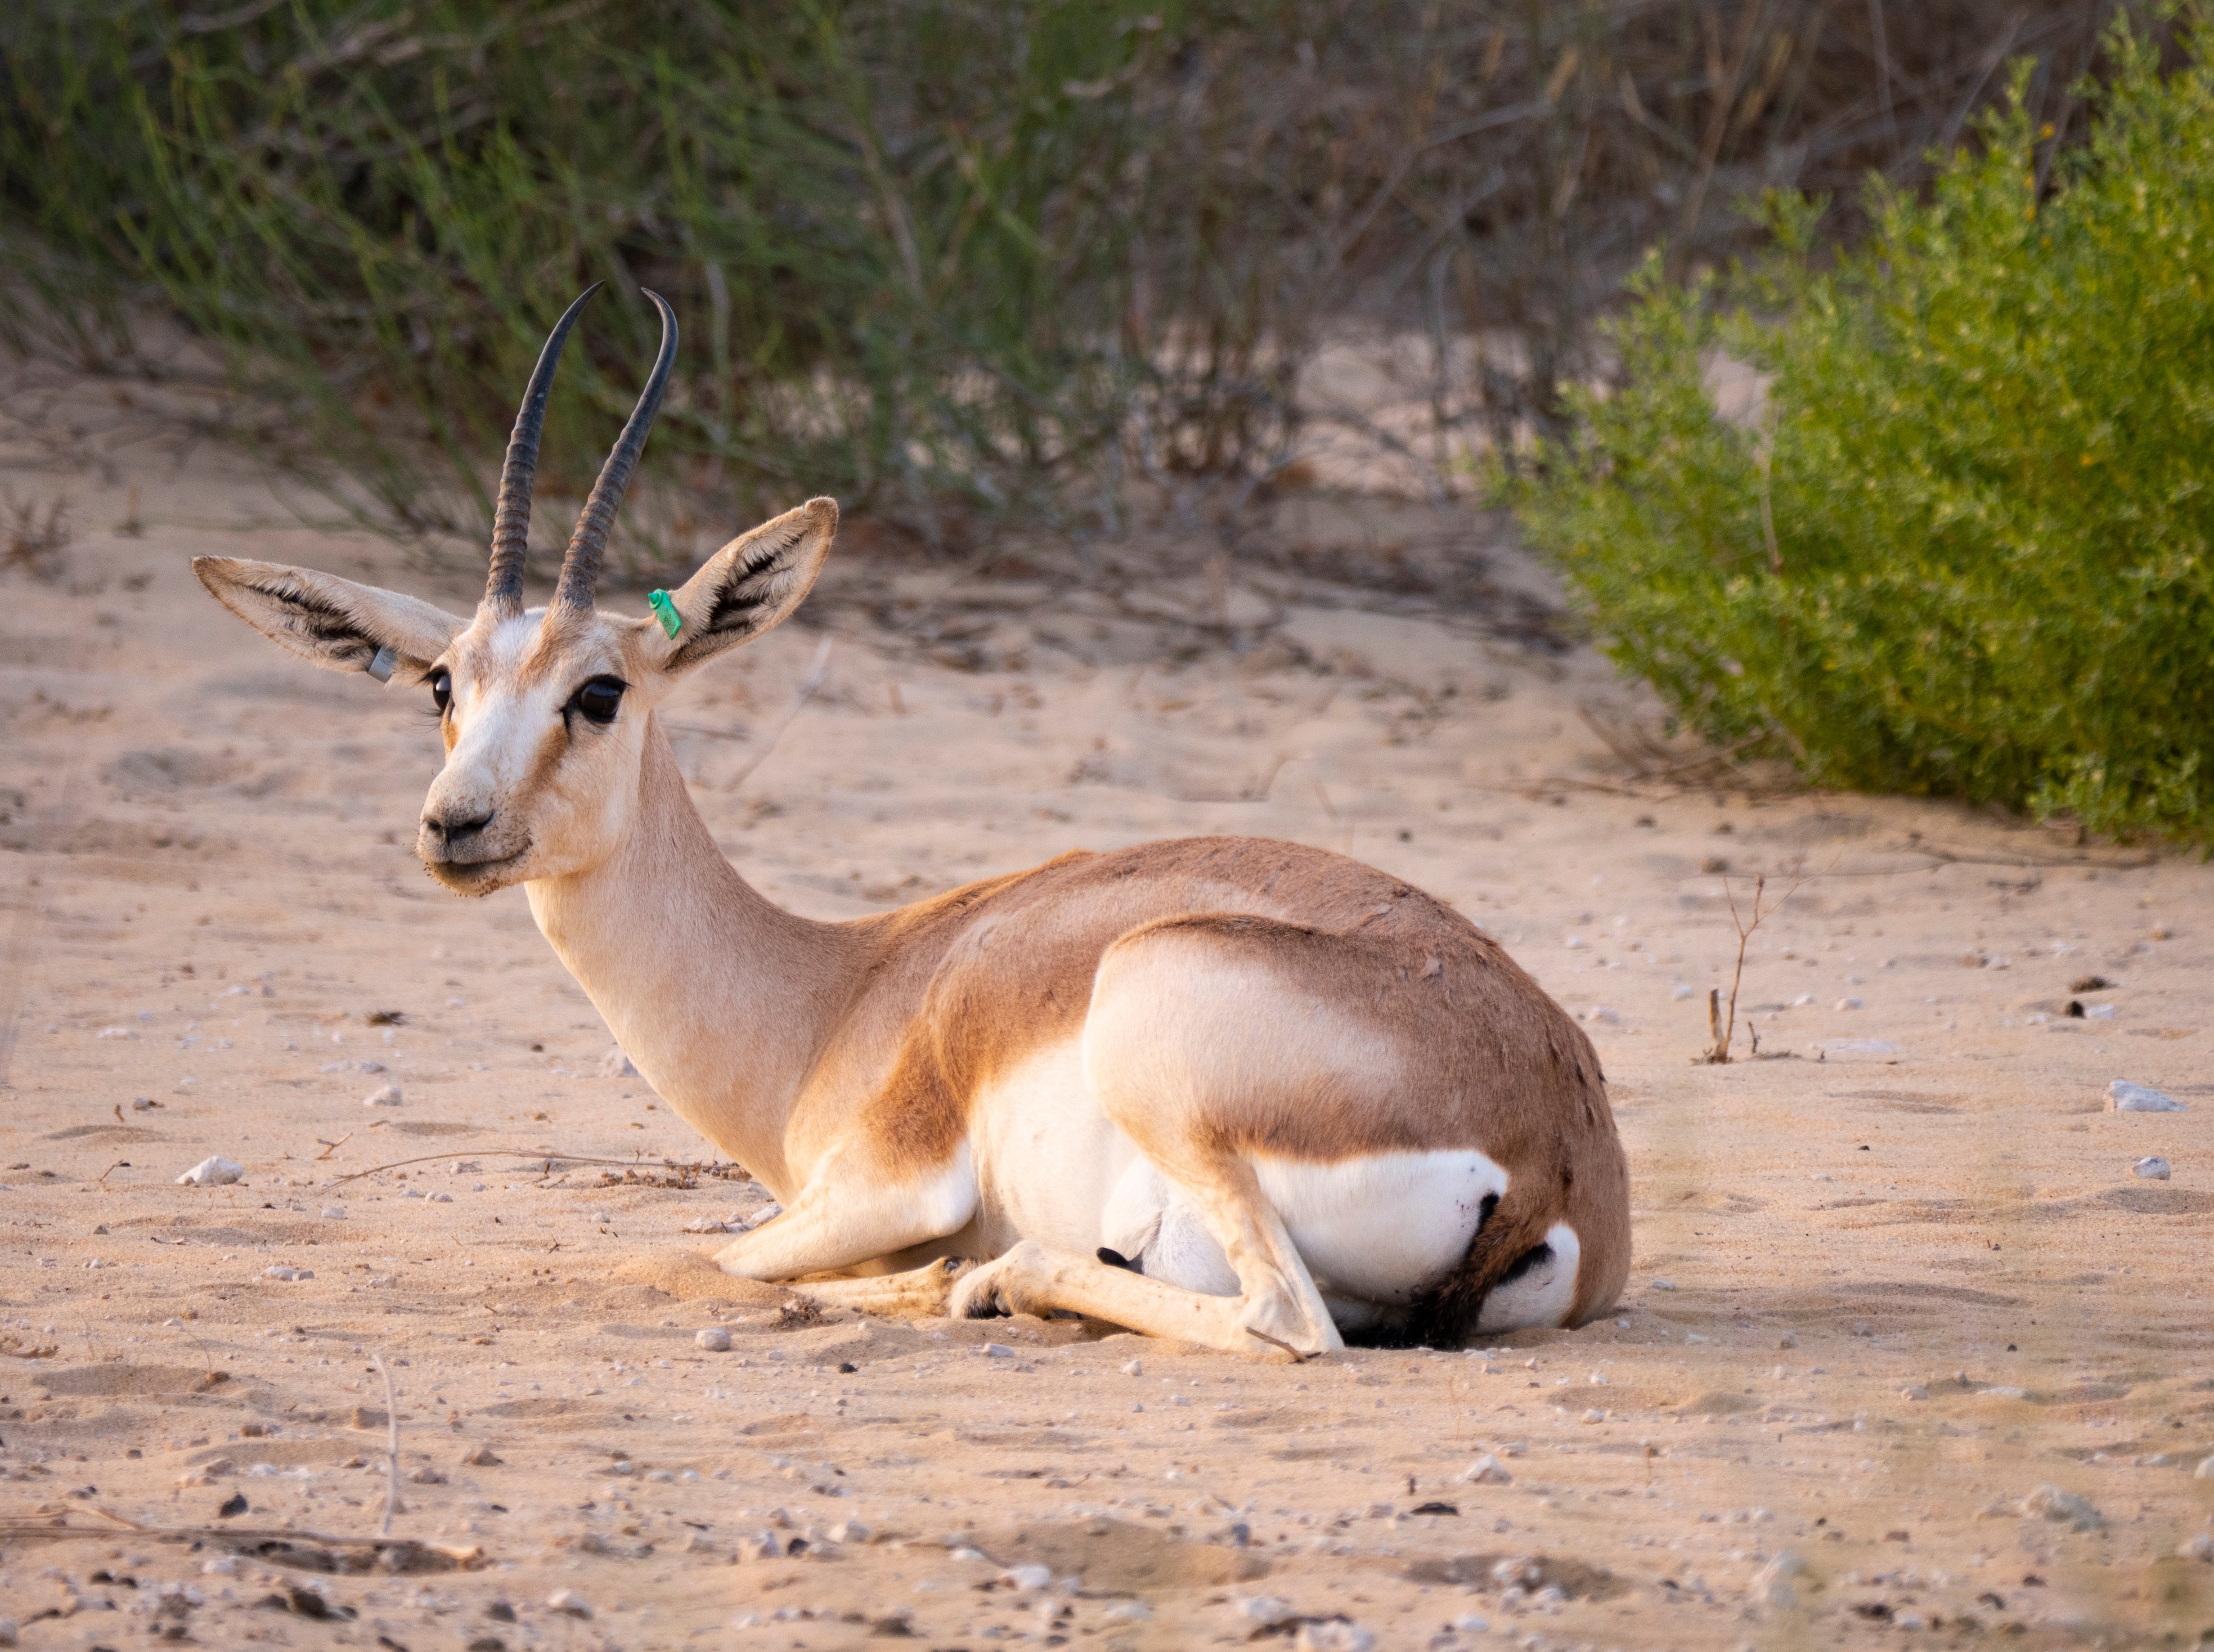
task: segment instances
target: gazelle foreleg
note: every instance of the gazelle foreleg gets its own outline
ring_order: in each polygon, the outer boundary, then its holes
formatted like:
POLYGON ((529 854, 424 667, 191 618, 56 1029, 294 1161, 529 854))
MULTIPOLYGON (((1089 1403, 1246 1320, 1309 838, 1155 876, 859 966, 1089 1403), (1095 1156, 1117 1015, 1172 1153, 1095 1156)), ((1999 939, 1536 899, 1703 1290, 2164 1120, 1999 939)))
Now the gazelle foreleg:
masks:
POLYGON ((948 1301, 961 1278, 975 1266, 971 1260, 950 1256, 918 1269, 893 1274, 852 1278, 817 1278, 787 1283, 787 1289, 825 1306, 847 1307, 869 1313, 897 1318, 933 1318, 946 1313, 948 1301))
MULTIPOLYGON (((713 1255, 714 1263, 725 1273, 765 1282, 787 1282, 810 1275, 835 1273, 945 1238, 965 1227, 975 1214, 980 1194, 965 1143, 947 1161, 920 1176, 889 1176, 865 1152, 837 1151, 826 1158, 796 1198, 777 1217, 738 1237, 713 1255)), ((882 1288, 887 1280, 867 1281, 882 1288)))

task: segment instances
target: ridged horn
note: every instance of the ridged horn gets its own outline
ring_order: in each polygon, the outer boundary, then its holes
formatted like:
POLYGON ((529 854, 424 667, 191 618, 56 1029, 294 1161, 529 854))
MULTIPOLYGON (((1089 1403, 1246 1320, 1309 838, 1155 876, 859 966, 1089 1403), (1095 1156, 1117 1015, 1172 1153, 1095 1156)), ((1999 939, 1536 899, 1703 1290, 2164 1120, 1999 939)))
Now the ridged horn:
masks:
POLYGON ((573 532, 557 586, 555 603, 590 609, 612 524, 656 416, 676 353, 678 331, 672 309, 658 294, 642 290, 660 312, 663 330, 659 351, 651 374, 622 432, 602 468, 573 532))
POLYGON ((547 338, 526 389, 507 448, 495 511, 486 600, 502 618, 522 613, 522 593, 536 460, 549 394, 565 340, 584 306, 602 284, 596 282, 572 303, 547 338))

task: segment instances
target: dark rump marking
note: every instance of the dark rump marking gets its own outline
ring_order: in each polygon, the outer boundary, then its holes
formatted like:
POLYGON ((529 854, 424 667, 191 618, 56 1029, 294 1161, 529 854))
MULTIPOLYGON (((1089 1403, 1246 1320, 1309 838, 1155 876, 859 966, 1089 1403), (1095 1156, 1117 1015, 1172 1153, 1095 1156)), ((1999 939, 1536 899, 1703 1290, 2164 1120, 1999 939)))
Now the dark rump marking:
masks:
POLYGON ((1550 1244, 1541 1243, 1523 1253, 1501 1275, 1495 1286, 1504 1285, 1517 1280, 1535 1267, 1551 1258, 1553 1253, 1550 1244))
POLYGON ((1142 1258, 1128 1258, 1110 1247, 1101 1246, 1096 1251, 1097 1259, 1104 1265, 1143 1275, 1142 1258))

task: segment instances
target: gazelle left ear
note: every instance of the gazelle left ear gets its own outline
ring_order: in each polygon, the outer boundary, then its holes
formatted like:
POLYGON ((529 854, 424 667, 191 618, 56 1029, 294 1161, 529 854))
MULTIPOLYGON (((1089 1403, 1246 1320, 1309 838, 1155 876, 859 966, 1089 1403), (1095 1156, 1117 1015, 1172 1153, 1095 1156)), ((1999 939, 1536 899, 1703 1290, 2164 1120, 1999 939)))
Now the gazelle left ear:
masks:
POLYGON ((803 601, 822 568, 836 531, 840 514, 834 499, 819 497, 761 525, 723 547, 680 590, 654 593, 656 615, 667 639, 663 669, 678 673, 766 632, 786 617, 803 601))
POLYGON ((401 670, 416 682, 467 622, 417 598, 305 569, 235 559, 202 556, 193 559, 193 572, 212 595, 232 612, 288 651, 327 670, 366 672, 382 682, 401 670))

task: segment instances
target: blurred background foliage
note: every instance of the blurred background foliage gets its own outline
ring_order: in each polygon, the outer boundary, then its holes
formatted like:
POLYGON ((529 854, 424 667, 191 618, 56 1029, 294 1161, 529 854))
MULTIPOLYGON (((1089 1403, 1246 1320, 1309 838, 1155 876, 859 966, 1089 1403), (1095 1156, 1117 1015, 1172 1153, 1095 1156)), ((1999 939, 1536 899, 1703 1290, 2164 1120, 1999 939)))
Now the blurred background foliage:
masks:
POLYGON ((1355 318, 1418 331, 1432 346, 1439 421, 1558 433, 1561 386, 1594 370, 1591 326, 1648 244, 1665 236, 1680 271, 1745 241, 1737 201, 1753 188, 1840 189, 1873 168, 1911 185, 1999 87, 2009 55, 2034 58, 2038 112, 2067 131, 2081 119, 2066 88, 2092 60, 2103 8, 2036 0, 1882 5, 1873 0, 36 0, 0 15, 0 318, 18 341, 58 339, 89 367, 149 370, 130 318, 158 309, 221 349, 229 376, 376 519, 407 530, 482 530, 491 468, 544 329, 583 284, 608 278, 555 402, 544 486, 558 499, 584 487, 653 349, 642 283, 670 297, 686 327, 679 381, 648 459, 729 520, 823 490, 944 543, 978 515, 1018 505, 1030 517, 1112 534, 1134 474, 1205 478, 1237 499, 1298 459, 1300 370, 1331 328, 1355 318), (1512 338, 1514 349, 1454 352, 1472 336, 1512 338))
POLYGON ((1477 446, 1514 474, 1527 530, 1567 566, 1593 621, 1691 726, 1738 750, 1781 752, 1826 782, 1944 791, 2057 810, 2105 829, 2209 829, 2204 562, 2199 525, 2204 342, 2187 314, 2205 242, 2179 240, 2139 266, 2126 189, 2152 177, 2170 222, 2197 224, 2214 169, 2120 135, 2092 144, 2092 84, 2126 78, 2110 132, 2201 141, 2198 116, 2145 114, 2174 26, 2158 7, 2050 0, 35 0, 0 12, 0 333, 97 372, 156 377, 189 370, 150 341, 150 316, 205 346, 229 395, 228 426, 388 530, 480 537, 512 406, 547 325, 583 285, 609 281, 572 347, 547 432, 537 541, 554 548, 652 355, 649 285, 676 303, 686 345, 620 553, 651 570, 697 553, 694 520, 724 530, 819 491, 945 552, 995 519, 1111 539, 1152 497, 1232 516, 1299 479, 1318 420, 1362 426, 1306 370, 1350 328, 1410 342, 1428 430, 1370 425, 1365 435, 1422 468, 1434 498, 1466 489, 1477 446), (1775 376, 1763 425, 1718 423, 1700 376, 1723 351, 1775 376), (1783 224, 1789 254, 1749 287, 1710 280, 1783 224), (2137 737, 2085 706, 2140 705, 2137 737))

